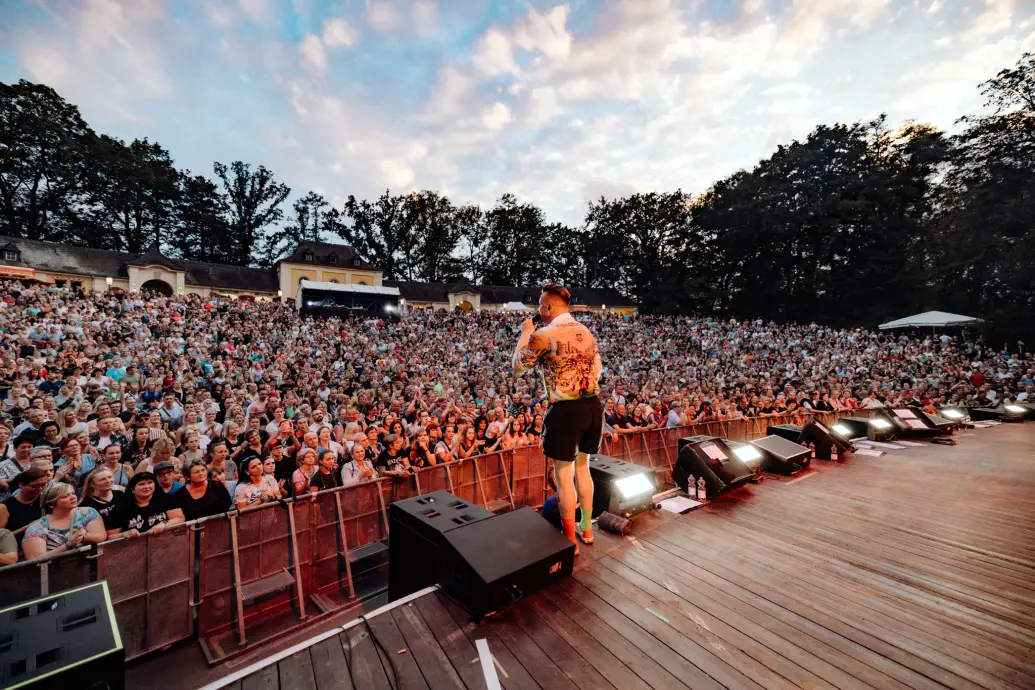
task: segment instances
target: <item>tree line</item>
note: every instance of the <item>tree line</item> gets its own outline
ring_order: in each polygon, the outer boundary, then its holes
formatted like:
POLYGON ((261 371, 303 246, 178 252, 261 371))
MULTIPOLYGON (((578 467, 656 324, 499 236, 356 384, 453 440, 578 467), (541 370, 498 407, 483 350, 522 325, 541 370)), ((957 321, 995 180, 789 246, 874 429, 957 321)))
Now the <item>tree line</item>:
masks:
POLYGON ((581 226, 550 222, 539 207, 506 193, 491 208, 456 204, 432 190, 362 199, 350 195, 339 209, 313 191, 287 203, 292 191, 263 165, 215 162, 209 174, 179 169, 167 149, 147 139, 126 142, 92 130, 75 107, 49 87, 25 81, 0 86, 0 233, 139 253, 156 244, 172 256, 200 261, 269 266, 305 239, 343 240, 385 271, 385 278, 439 282, 464 278, 483 284, 531 285, 551 280, 588 287, 613 287, 636 299, 643 311, 817 322, 840 326, 870 325, 925 309, 942 309, 985 318, 995 336, 1020 337, 1035 332, 1035 55, 1029 54, 978 87, 987 99, 983 113, 961 117, 955 136, 913 121, 895 129, 884 116, 869 122, 817 126, 806 138, 783 145, 752 169, 737 171, 698 196, 683 191, 653 192, 591 202, 581 226))

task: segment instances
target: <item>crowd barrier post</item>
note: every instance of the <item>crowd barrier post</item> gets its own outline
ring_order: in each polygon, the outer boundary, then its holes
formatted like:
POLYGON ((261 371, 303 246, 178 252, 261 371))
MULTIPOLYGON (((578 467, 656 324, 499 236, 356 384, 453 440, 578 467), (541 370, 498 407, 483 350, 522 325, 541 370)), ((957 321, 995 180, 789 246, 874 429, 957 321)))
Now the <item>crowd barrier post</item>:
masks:
POLYGON ((512 496, 516 507, 522 507, 526 506, 536 508, 541 507, 546 497, 547 488, 545 458, 538 446, 528 446, 510 450, 512 496))
POLYGON ((97 578, 107 580, 127 659, 132 659, 175 642, 193 637, 195 633, 193 615, 194 590, 195 536, 192 524, 171 526, 159 533, 148 533, 136 538, 123 537, 97 545, 97 578))
POLYGON ((491 512, 496 512, 508 506, 513 509, 514 503, 504 456, 505 451, 488 454, 474 457, 475 473, 482 499, 482 507, 491 512), (496 463, 497 471, 493 472, 489 465, 492 461, 496 463), (490 489, 485 488, 487 483, 490 489))
POLYGON ((335 490, 334 494, 338 532, 338 537, 340 541, 339 556, 341 562, 343 562, 348 588, 348 595, 349 599, 356 599, 356 594, 351 569, 351 561, 349 555, 349 544, 345 528, 344 514, 341 501, 341 497, 342 491, 335 490))

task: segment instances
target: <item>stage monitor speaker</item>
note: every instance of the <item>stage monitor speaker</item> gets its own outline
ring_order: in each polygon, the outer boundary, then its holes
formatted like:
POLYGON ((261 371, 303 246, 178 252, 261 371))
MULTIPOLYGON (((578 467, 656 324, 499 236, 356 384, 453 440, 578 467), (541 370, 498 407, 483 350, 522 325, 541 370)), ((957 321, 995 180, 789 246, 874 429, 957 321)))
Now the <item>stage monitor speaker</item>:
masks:
POLYGON ((967 410, 972 421, 1002 421, 1003 413, 997 408, 972 407, 967 410))
POLYGON ((438 581, 446 592, 477 619, 502 609, 517 599, 530 594, 572 573, 576 546, 533 510, 526 507, 493 516, 444 533, 446 547, 439 563, 438 581))
POLYGON ((802 427, 794 424, 782 424, 778 425, 768 425, 766 433, 767 436, 778 436, 796 443, 800 440, 802 432, 802 427))
POLYGON ((596 518, 605 511, 617 515, 628 518, 650 509, 653 504, 653 498, 656 488, 653 472, 648 468, 604 455, 592 455, 590 461, 590 471, 594 486, 593 506, 592 517, 596 518))
POLYGON ((1029 409, 1025 406, 1014 403, 1004 403, 998 406, 1002 414, 1001 421, 1006 422, 1018 422, 1023 421, 1031 416, 1029 409))
POLYGON ((802 430, 800 444, 807 447, 811 444, 815 447, 815 455, 816 459, 830 460, 833 454, 832 450, 836 447, 839 458, 843 456, 853 448, 846 434, 842 435, 833 433, 823 424, 813 419, 805 425, 802 430))
POLYGON ((436 583, 437 564, 441 557, 445 542, 443 535, 452 530, 493 517, 493 513, 481 507, 469 503, 445 491, 438 491, 432 493, 392 503, 389 508, 389 599, 395 600, 436 583))
POLYGON ((101 581, 0 610, 0 687, 39 690, 122 690, 125 686, 125 655, 106 582, 101 581))
POLYGON ((933 424, 927 418, 919 408, 909 407, 890 408, 888 412, 892 417, 892 421, 899 427, 898 436, 907 438, 911 437, 915 438, 919 437, 926 438, 937 436, 943 433, 933 424))
POLYGON ((684 437, 679 440, 679 453, 672 474, 674 482, 683 490, 693 494, 688 485, 691 479, 696 483, 699 478, 704 477, 708 497, 716 496, 740 487, 752 479, 754 473, 720 438, 705 436, 684 437))
POLYGON ((811 461, 811 452, 809 448, 776 435, 772 435, 749 442, 750 446, 759 450, 762 454, 761 469, 776 474, 789 475, 808 467, 811 461))

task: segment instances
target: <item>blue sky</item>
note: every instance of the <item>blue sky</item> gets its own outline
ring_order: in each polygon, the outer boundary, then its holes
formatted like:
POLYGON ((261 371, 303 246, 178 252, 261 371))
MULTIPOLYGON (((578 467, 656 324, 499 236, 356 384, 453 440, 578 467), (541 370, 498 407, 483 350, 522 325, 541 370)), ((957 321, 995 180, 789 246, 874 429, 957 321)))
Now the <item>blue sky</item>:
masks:
POLYGON ((711 183, 770 154, 777 144, 803 137, 817 124, 870 119, 884 110, 896 125, 913 118, 950 130, 958 116, 982 107, 977 85, 1035 47, 1035 0, 575 0, 568 2, 526 0, 0 0, 0 81, 27 79, 46 83, 77 105, 93 128, 123 138, 150 137, 169 149, 179 167, 210 175, 212 162, 239 159, 268 166, 299 195, 314 188, 339 205, 348 195, 375 196, 384 190, 437 189, 455 200, 489 205, 505 191, 541 205, 551 219, 578 223, 590 199, 653 190, 705 191, 711 183))

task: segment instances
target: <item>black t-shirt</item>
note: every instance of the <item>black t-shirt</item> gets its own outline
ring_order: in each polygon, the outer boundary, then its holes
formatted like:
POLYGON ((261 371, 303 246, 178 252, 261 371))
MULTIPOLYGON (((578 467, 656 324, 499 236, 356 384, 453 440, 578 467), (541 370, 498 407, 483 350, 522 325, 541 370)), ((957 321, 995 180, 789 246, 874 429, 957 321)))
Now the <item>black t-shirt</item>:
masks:
POLYGON ((156 525, 168 521, 168 511, 177 507, 175 498, 156 491, 147 506, 140 506, 134 498, 130 497, 113 511, 109 518, 111 525, 111 529, 120 529, 126 531, 135 529, 142 533, 149 531, 156 525))
POLYGON ((116 529, 115 525, 112 524, 111 517, 117 508, 126 502, 128 497, 126 493, 122 491, 113 491, 111 501, 106 502, 96 496, 91 496, 84 500, 80 505, 83 507, 90 507, 96 509, 101 516, 106 529, 116 529))
POLYGON ((227 512, 231 506, 231 498, 225 485, 218 482, 209 481, 205 492, 200 498, 196 499, 191 496, 186 486, 177 491, 171 498, 182 511, 186 521, 194 520, 227 512))
POLYGON ((317 471, 310 479, 309 487, 311 491, 315 489, 320 491, 339 487, 341 484, 338 472, 332 470, 330 473, 325 474, 321 471, 317 471))
MULTIPOLYGON (((27 504, 21 502, 13 495, 3 500, 3 505, 7 507, 8 517, 6 529, 14 532, 38 520, 44 515, 41 507, 39 497, 31 503, 27 504)), ((17 538, 20 545, 23 533, 18 533, 17 538)))
POLYGON ((607 423, 612 427, 618 429, 625 429, 630 428, 631 424, 629 418, 625 416, 620 416, 617 414, 613 414, 607 418, 607 423))
POLYGON ((379 455, 377 459, 376 466, 379 470, 383 470, 395 471, 404 469, 403 462, 403 456, 402 452, 396 455, 392 455, 388 449, 384 449, 379 455))

